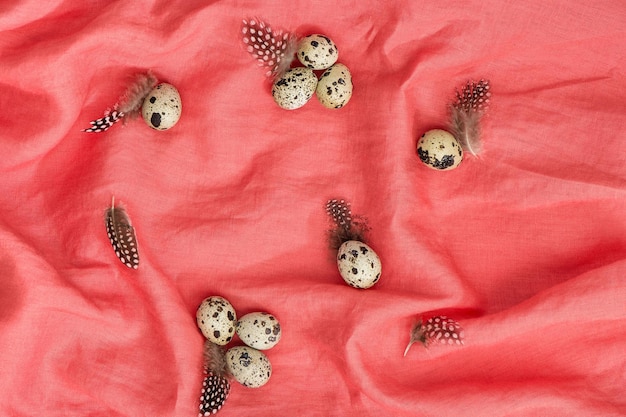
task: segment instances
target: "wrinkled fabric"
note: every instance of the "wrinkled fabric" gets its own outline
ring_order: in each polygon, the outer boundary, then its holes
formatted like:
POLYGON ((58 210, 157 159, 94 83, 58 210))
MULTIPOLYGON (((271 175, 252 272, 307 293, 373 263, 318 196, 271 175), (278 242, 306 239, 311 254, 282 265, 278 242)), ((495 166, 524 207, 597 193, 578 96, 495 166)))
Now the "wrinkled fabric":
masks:
POLYGON ((220 416, 626 416, 626 145, 624 141, 626 85, 626 8, 620 1, 396 1, 272 2, 250 1, 9 1, 0 4, 0 353, 0 414, 8 416, 197 416, 202 379, 202 336, 195 323, 195 309, 206 296, 223 295, 239 314, 268 310, 281 321, 283 336, 278 346, 266 352, 274 371, 269 383, 256 390, 235 383, 220 416), (269 82, 240 42, 240 21, 258 15, 274 27, 302 34, 323 33, 339 47, 339 60, 353 72, 354 96, 343 109, 327 110, 315 98, 297 111, 284 111, 273 103, 269 82), (422 165, 415 151, 417 139, 428 129, 447 127, 447 106, 466 80, 491 80, 492 104, 482 122, 483 151, 478 158, 468 155, 457 169, 444 173, 422 165), (96 135, 80 132, 114 105, 134 75, 148 70, 179 89, 184 109, 179 123, 167 132, 152 130, 140 118, 96 135), (352 212, 368 218, 367 242, 380 256, 384 270, 380 282, 366 291, 348 287, 339 276, 326 234, 331 225, 323 205, 335 196, 352 202, 352 212), (127 269, 114 255, 105 230, 103 216, 113 197, 126 208, 136 230, 141 258, 139 270, 127 269), (443 313, 462 323, 466 339, 463 347, 415 346, 402 357, 414 322, 443 313))

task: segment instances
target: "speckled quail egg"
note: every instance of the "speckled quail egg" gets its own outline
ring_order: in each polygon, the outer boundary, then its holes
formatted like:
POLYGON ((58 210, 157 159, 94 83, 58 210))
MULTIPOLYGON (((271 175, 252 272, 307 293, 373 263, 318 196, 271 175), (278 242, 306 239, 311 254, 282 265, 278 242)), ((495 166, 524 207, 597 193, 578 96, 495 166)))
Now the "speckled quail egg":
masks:
POLYGON ((328 108, 337 109, 345 106, 352 96, 353 86, 351 73, 347 67, 340 63, 336 63, 324 72, 319 79, 316 89, 316 95, 322 105, 328 108))
POLYGON ((236 332, 243 343, 253 348, 261 350, 266 350, 275 346, 279 341, 281 337, 281 326, 277 319, 272 315, 266 312, 254 312, 245 315, 238 320, 236 332))
POLYGON ((236 313, 232 305, 225 298, 218 296, 212 296, 203 300, 196 312, 196 318, 197 324, 203 334, 209 341, 222 346, 231 341, 235 333, 237 320, 236 313))
POLYGON ((382 268, 380 259, 376 253, 365 243, 353 240, 343 242, 338 251, 337 258, 337 264, 340 274, 347 284, 353 287, 364 289, 369 288, 375 284, 380 279, 382 268))
POLYGON ((167 130, 173 127, 180 119, 182 110, 182 104, 180 95, 177 89, 170 84, 165 83, 161 83, 151 90, 144 100, 142 107, 142 115, 145 122, 154 129, 159 130, 167 130))
POLYGON ((461 162, 463 158, 463 152, 461 146, 453 135, 447 131, 440 129, 434 129, 428 131, 422 135, 417 144, 417 153, 421 161, 429 167, 436 170, 451 170, 457 167, 461 162))
POLYGON ((334 42, 329 38, 320 34, 312 34, 301 39, 298 45, 297 55, 298 59, 305 67, 317 70, 323 70, 328 68, 334 64, 338 58, 338 50, 334 42))
POLYGON ((246 346, 237 346, 229 349, 226 353, 226 362, 228 370, 236 381, 247 387, 256 388, 260 387, 266 384, 270 378, 272 373, 272 367, 270 361, 264 353, 256 349, 246 346))
POLYGON ((310 100, 314 93, 318 82, 316 75, 311 69, 302 67, 296 67, 286 71, 284 75, 273 84, 272 93, 274 100, 282 109, 293 110, 302 107, 310 100))

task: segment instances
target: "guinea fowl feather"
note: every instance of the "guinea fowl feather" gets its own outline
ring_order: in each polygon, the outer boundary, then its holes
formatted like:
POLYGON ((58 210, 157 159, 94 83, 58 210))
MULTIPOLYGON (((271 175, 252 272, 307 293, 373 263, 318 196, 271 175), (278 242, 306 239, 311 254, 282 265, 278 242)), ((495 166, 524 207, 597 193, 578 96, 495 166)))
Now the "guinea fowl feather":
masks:
POLYGON ((117 257, 128 267, 133 269, 137 269, 139 265, 139 256, 135 231, 125 210, 121 206, 116 207, 115 202, 113 197, 111 207, 106 210, 105 217, 105 223, 108 237, 117 257))
POLYGON ((91 127, 82 130, 83 132, 92 133, 104 132, 116 123, 122 120, 126 121, 139 116, 144 100, 158 82, 152 72, 148 71, 149 72, 137 74, 132 84, 129 85, 117 104, 111 109, 106 110, 103 117, 90 122, 91 127))
POLYGON ((273 80, 280 79, 290 67, 295 57, 298 43, 298 38, 295 34, 281 30, 274 30, 262 20, 255 18, 251 18, 242 20, 242 29, 241 27, 242 40, 247 51, 257 62, 259 66, 263 67, 266 71, 266 76, 273 80))
POLYGON ((350 203, 342 199, 330 199, 326 205, 326 210, 334 224, 334 228, 329 231, 329 241, 331 248, 337 250, 344 242, 352 240, 359 241, 365 243, 365 234, 369 231, 369 227, 367 221, 364 217, 352 214, 350 207, 350 203))
POLYGON ((200 399, 199 412, 200 417, 217 413, 223 406, 230 392, 230 384, 229 380, 230 376, 227 366, 225 352, 224 348, 208 340, 204 342, 203 356, 204 374, 200 399))
POLYGON ((426 348, 434 344, 449 345, 453 345, 460 346, 464 344, 464 331, 460 324, 456 321, 446 316, 436 316, 429 318, 425 323, 421 319, 415 324, 410 333, 410 340, 404 352, 404 356, 406 356, 410 348, 414 343, 419 342, 426 348))
POLYGON ((456 91, 456 101, 450 105, 450 130, 453 135, 459 142, 464 150, 477 157, 482 151, 481 133, 480 124, 481 119, 488 107, 491 94, 489 81, 484 79, 477 82, 469 81, 461 91, 456 91))
POLYGON ((116 106, 117 110, 125 115, 126 118, 136 118, 141 113, 141 109, 144 101, 150 92, 156 85, 158 81, 152 72, 148 71, 149 72, 137 74, 132 84, 129 85, 116 106))

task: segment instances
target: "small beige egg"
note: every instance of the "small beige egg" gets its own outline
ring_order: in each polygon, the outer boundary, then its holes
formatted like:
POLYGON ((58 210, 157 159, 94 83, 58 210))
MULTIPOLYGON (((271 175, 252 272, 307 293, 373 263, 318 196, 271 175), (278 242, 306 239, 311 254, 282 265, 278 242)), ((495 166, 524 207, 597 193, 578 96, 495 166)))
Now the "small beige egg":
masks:
POLYGON ((379 281, 382 271, 382 267, 380 259, 376 253, 366 244, 362 242, 351 240, 343 243, 338 250, 337 260, 337 264, 340 274, 346 283, 351 286, 356 288, 365 289, 369 288, 379 281))
POLYGON ((247 387, 256 388, 263 386, 269 381, 272 373, 272 367, 270 361, 264 353, 256 349, 246 346, 237 346, 229 349, 226 353, 226 363, 228 370, 236 381, 247 387))
POLYGON ((242 342, 251 347, 260 350, 266 350, 272 348, 280 341, 281 335, 281 326, 277 319, 272 315, 266 312, 254 312, 245 315, 238 320, 236 332, 242 342))
POLYGON ((315 70, 323 70, 332 66, 338 60, 338 50, 334 42, 329 38, 320 34, 312 34, 301 39, 298 45, 297 56, 299 61, 306 67, 315 70))
POLYGON ((428 131, 422 135, 417 144, 417 153, 421 161, 429 167, 436 170, 451 170, 457 167, 461 162, 463 158, 463 152, 461 146, 452 134, 442 129, 434 129, 428 131))
POLYGON ((231 341, 235 333, 237 321, 236 313, 232 305, 225 298, 218 296, 212 296, 203 300, 197 310, 196 315, 197 324, 202 333, 209 341, 222 346, 231 341))
POLYGON ((296 67, 286 71, 284 75, 273 84, 272 93, 274 100, 282 109, 293 110, 302 107, 310 100, 314 93, 318 82, 316 75, 311 69, 302 67, 296 67))
POLYGON ((321 104, 328 108, 335 109, 339 109, 346 105, 352 96, 353 86, 351 73, 345 65, 340 63, 336 63, 324 72, 319 79, 316 89, 316 95, 321 104))
POLYGON ((177 89, 170 84, 162 83, 156 86, 146 97, 142 106, 142 115, 145 122, 152 128, 158 130, 167 130, 173 127, 180 119, 182 110, 182 103, 180 95, 177 89))

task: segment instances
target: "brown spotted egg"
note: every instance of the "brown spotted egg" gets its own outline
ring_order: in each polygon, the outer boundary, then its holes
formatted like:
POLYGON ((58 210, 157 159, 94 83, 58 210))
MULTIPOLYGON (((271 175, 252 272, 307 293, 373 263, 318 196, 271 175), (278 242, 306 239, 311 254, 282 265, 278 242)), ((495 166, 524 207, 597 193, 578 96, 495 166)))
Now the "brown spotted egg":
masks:
POLYGON ((182 102, 178 90, 170 84, 162 83, 156 86, 146 97, 142 106, 142 115, 145 122, 152 128, 158 130, 167 130, 173 127, 180 119, 182 110, 182 102))
POLYGON ((237 346, 229 349, 226 353, 226 364, 228 370, 235 380, 246 387, 257 388, 266 384, 270 378, 272 373, 272 367, 270 361, 264 353, 256 349, 246 346, 237 346))
POLYGON ((338 250, 337 259, 337 264, 340 274, 346 283, 352 287, 364 289, 369 288, 375 284, 380 279, 382 268, 380 259, 376 253, 366 244, 362 242, 351 240, 343 243, 338 250))
POLYGON ((277 319, 272 315, 266 312, 254 312, 245 315, 238 320, 236 332, 243 343, 253 348, 261 350, 266 350, 275 346, 279 341, 281 337, 281 326, 277 319))
POLYGON ((302 67, 296 67, 286 71, 284 75, 273 84, 272 93, 274 100, 282 109, 293 110, 302 107, 310 100, 314 93, 318 82, 316 75, 311 69, 302 67))
POLYGON ((237 320, 236 313, 232 305, 224 297, 212 296, 203 300, 196 312, 196 318, 197 324, 205 338, 214 343, 222 346, 231 341, 235 333, 237 320))
POLYGON ((353 86, 351 73, 347 67, 340 63, 336 63, 324 72, 320 78, 316 88, 316 95, 321 104, 327 108, 334 109, 339 109, 346 105, 352 96, 353 86))
POLYGON ((422 135, 417 144, 417 153, 421 161, 429 167, 436 170, 451 170, 457 167, 461 162, 463 158, 463 152, 461 146, 452 134, 442 129, 434 129, 428 131, 422 135))
POLYGON ((312 34, 301 39, 298 45, 297 56, 299 61, 306 67, 315 70, 323 70, 328 68, 334 64, 338 58, 338 50, 334 42, 329 38, 320 34, 312 34))

